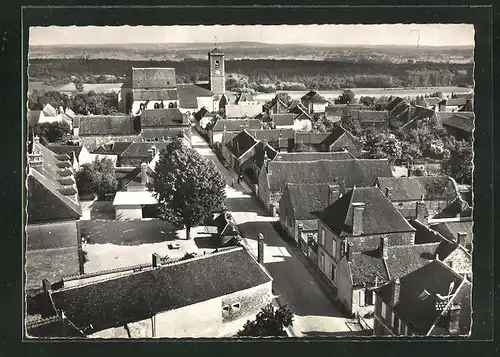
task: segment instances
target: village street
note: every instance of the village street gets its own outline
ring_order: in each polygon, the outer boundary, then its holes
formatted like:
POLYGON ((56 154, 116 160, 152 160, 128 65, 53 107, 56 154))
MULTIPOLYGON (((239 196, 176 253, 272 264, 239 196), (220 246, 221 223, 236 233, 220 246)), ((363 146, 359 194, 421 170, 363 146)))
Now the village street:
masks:
MULTIPOLYGON (((318 278, 313 275, 304 255, 299 250, 292 247, 282 239, 272 225, 277 219, 267 215, 259 201, 250 194, 250 190, 245 184, 241 185, 236 183, 235 188, 228 186, 226 190, 227 198, 226 204, 242 234, 246 238, 245 242, 255 257, 257 253, 257 234, 262 233, 265 239, 264 256, 264 264, 273 278, 273 290, 281 304, 287 304, 296 313, 292 330, 293 334, 298 337, 319 336, 331 336, 344 333, 351 330, 346 324, 346 320, 334 307, 317 280, 318 278)), ((229 185, 237 175, 223 166, 203 138, 193 129, 192 142, 193 147, 203 156, 214 162, 222 173, 226 175, 229 185)))

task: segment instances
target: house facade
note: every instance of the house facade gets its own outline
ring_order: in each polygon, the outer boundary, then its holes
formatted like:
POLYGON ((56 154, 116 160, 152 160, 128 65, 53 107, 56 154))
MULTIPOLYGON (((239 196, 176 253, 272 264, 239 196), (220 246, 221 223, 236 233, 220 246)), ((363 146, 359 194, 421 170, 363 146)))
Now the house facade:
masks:
POLYGON ((310 91, 300 99, 303 106, 307 109, 309 114, 316 113, 325 113, 325 108, 331 103, 316 91, 310 91))
POLYGON ((209 136, 211 145, 221 145, 225 144, 223 138, 225 133, 232 133, 236 135, 240 132, 245 129, 261 129, 261 121, 257 119, 218 119, 211 131, 209 136))

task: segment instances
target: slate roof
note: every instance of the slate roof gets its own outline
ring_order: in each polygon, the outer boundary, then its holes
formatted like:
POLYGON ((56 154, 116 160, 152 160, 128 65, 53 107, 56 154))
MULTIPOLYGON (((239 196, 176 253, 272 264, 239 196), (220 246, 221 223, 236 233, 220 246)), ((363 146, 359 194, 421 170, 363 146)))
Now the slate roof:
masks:
POLYGON ((317 215, 326 225, 339 234, 348 235, 352 235, 352 227, 353 203, 364 203, 363 224, 362 235, 370 235, 400 232, 411 232, 415 230, 377 187, 366 187, 356 188, 350 190, 340 198, 334 202, 317 215))
POLYGON ((193 114, 193 116, 197 122, 200 122, 202 118, 206 116, 210 116, 211 118, 212 114, 204 107, 203 106, 200 110, 193 114))
POLYGON ((343 136, 351 141, 353 145, 356 145, 357 139, 347 130, 340 125, 339 125, 320 143, 328 147, 329 147, 334 144, 343 136))
POLYGON ((389 113, 388 111, 363 110, 359 110, 358 112, 357 110, 357 115, 356 119, 363 123, 388 123, 389 113))
POLYGON ((237 158, 238 158, 249 150, 257 144, 257 140, 253 137, 244 129, 228 142, 225 145, 228 150, 237 158))
POLYGON ((164 108, 162 109, 149 109, 144 111, 141 116, 141 128, 162 127, 184 126, 188 126, 189 124, 188 118, 180 112, 180 110, 176 108, 164 108))
POLYGON ((451 218, 462 217, 472 217, 472 210, 468 203, 460 198, 462 197, 458 197, 451 202, 448 206, 434 216, 433 219, 451 218))
POLYGON ((102 115, 96 116, 91 115, 87 116, 79 116, 80 125, 79 126, 79 136, 102 135, 132 135, 137 134, 134 128, 134 117, 124 115, 110 116, 102 115))
POLYGON ((48 149, 54 153, 60 155, 67 155, 73 164, 74 157, 73 154, 74 153, 77 159, 83 147, 84 146, 78 145, 69 145, 59 144, 49 143, 47 146, 48 149))
POLYGON ((461 106, 466 104, 467 102, 467 98, 463 97, 461 98, 453 98, 443 99, 442 102, 444 105, 449 106, 461 106))
POLYGON ((349 160, 325 160, 301 162, 293 162, 274 160, 269 163, 268 172, 270 191, 276 191, 282 189, 288 183, 333 183, 340 180, 345 183, 346 187, 361 186, 372 186, 377 176, 391 176, 392 172, 388 161, 383 159, 382 160, 370 159, 366 160, 351 159, 349 160))
POLYGON ((200 97, 213 97, 213 93, 209 90, 204 88, 199 85, 195 84, 178 84, 177 88, 179 103, 179 108, 192 109, 197 109, 198 105, 197 98, 200 97))
MULTIPOLYGON (((471 311, 471 284, 458 275, 450 268, 441 262, 436 260, 400 278, 400 289, 399 302, 393 307, 393 311, 418 334, 424 335, 430 332, 442 312, 436 308, 436 304, 442 301, 436 294, 443 296, 447 296, 449 292, 450 284, 454 284, 451 301, 453 303, 460 304, 461 308, 460 321, 460 334, 468 333, 470 329, 471 319, 470 315, 471 311), (430 294, 425 298, 420 297, 424 290, 430 294)), ((390 305, 394 280, 376 290, 377 294, 381 300, 390 305)))
POLYGON ((265 154, 266 154, 268 159, 271 160, 275 159, 278 153, 274 148, 267 144, 265 145, 263 142, 259 141, 255 148, 255 154, 253 158, 254 162, 257 167, 262 168, 262 167, 264 163, 265 154))
POLYGON ((466 219, 468 220, 463 220, 455 222, 443 222, 435 224, 431 224, 431 228, 442 234, 443 236, 451 241, 457 241, 457 235, 459 232, 463 232, 467 234, 465 240, 465 244, 471 244, 473 240, 473 223, 472 219, 466 219))
POLYGON ((178 100, 178 94, 177 89, 133 89, 133 99, 136 101, 160 100, 178 100))
POLYGON ((354 252, 352 255, 351 262, 349 262, 353 284, 355 286, 362 286, 365 284, 373 284, 377 278, 378 283, 383 283, 389 281, 389 277, 383 261, 377 249, 373 251, 359 252, 354 252))
POLYGON ((329 195, 330 189, 328 184, 292 184, 287 184, 285 190, 289 192, 290 201, 294 214, 295 219, 318 219, 313 213, 324 209, 327 207, 329 200, 329 195))
POLYGON ((424 98, 424 102, 428 105, 430 106, 434 106, 438 104, 442 101, 442 98, 436 97, 427 97, 429 98, 424 98))
POLYGON ((214 54, 218 54, 223 55, 224 53, 218 48, 216 47, 209 53, 214 54))
POLYGON ((164 150, 169 143, 167 142, 134 142, 129 145, 126 150, 122 151, 121 158, 127 158, 131 157, 135 158, 140 157, 148 157, 148 150, 150 150, 154 145, 159 153, 164 150))
MULTIPOLYGON (((400 246, 390 246, 387 248, 388 258, 386 261, 387 268, 389 272, 390 279, 400 278, 405 275, 420 268, 436 258, 436 254, 442 242, 436 242, 434 243, 419 244, 400 246)), ((445 259, 442 255, 440 259, 445 259)))
POLYGON ((307 103, 328 103, 329 101, 325 99, 322 95, 315 91, 310 91, 300 99, 302 100, 300 101, 307 103))
POLYGON ((309 161, 332 160, 348 160, 353 159, 352 155, 347 152, 293 152, 289 153, 285 152, 279 152, 274 160, 281 161, 287 161, 291 162, 304 161, 309 161))
POLYGON ((123 276, 72 288, 64 288, 52 293, 52 298, 57 309, 63 311, 70 320, 79 328, 86 329, 91 323, 93 327, 90 332, 94 332, 117 326, 122 326, 126 323, 143 320, 157 313, 176 309, 248 289, 270 282, 271 278, 267 275, 258 263, 243 248, 235 248, 186 260, 176 262, 154 269, 149 269, 123 276))
POLYGON ((400 97, 395 97, 394 99, 387 104, 386 109, 387 111, 391 111, 402 102, 404 101, 404 99, 400 97))
POLYGON ((424 200, 446 200, 450 201, 455 199, 458 195, 454 184, 450 177, 446 176, 424 176, 420 177, 383 177, 377 178, 377 185, 384 194, 387 188, 390 188, 389 199, 392 201, 420 201, 422 196, 424 200))
POLYGON ((245 105, 227 104, 225 107, 225 111, 226 117, 230 119, 233 118, 246 118, 244 117, 252 118, 256 117, 258 114, 262 113, 262 107, 259 105, 245 105))
POLYGON ((278 114, 273 114, 271 115, 271 119, 275 124, 277 126, 293 126, 294 124, 294 119, 296 115, 292 113, 280 113, 278 114))
POLYGON ((331 133, 317 132, 295 132, 294 136, 295 140, 295 143, 302 143, 306 145, 318 145, 323 143, 323 141, 331 135, 331 133))
POLYGON ((281 138, 286 138, 288 139, 293 138, 294 134, 294 130, 292 129, 251 129, 247 131, 258 140, 267 140, 268 142, 273 140, 277 140, 281 138))
POLYGON ((261 124, 260 120, 254 119, 219 119, 215 124, 212 130, 214 132, 220 132, 225 130, 226 131, 240 131, 244 129, 261 129, 261 124))
POLYGON ((132 85, 134 89, 142 89, 165 88, 176 88, 176 79, 175 68, 132 68, 132 85))
POLYGON ((163 128, 143 128, 141 132, 141 137, 144 139, 151 139, 151 142, 158 142, 168 140, 174 136, 182 132, 189 133, 189 127, 185 126, 180 127, 176 126, 171 127, 163 128))
POLYGON ((418 120, 428 118, 432 118, 435 114, 435 112, 431 109, 430 109, 420 106, 414 105, 416 106, 411 106, 410 110, 410 114, 408 122, 413 122, 411 121, 418 120))
POLYGON ((58 111, 49 103, 47 103, 43 109, 42 111, 46 116, 53 117, 58 115, 58 111))
POLYGON ((442 124, 443 126, 447 126, 458 129, 469 133, 473 133, 472 132, 474 128, 474 119, 472 114, 472 116, 468 115, 462 115, 462 111, 461 113, 455 113, 455 115, 449 117, 442 120, 442 124))

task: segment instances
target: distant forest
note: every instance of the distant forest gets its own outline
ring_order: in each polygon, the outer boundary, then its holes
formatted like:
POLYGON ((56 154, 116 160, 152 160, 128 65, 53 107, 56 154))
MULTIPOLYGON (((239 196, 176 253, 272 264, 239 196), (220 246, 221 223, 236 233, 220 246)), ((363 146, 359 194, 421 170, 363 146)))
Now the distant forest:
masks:
MULTIPOLYGON (((397 64, 387 63, 360 63, 336 61, 276 60, 226 60, 226 73, 237 75, 228 79, 228 87, 237 88, 247 87, 262 92, 278 89, 316 89, 323 90, 345 88, 406 87, 441 86, 473 86, 473 64, 422 62, 397 64)), ((50 85, 60 85, 78 81, 94 84, 97 78, 107 82, 122 82, 131 75, 131 67, 175 67, 178 83, 187 83, 208 80, 208 61, 137 61, 106 59, 30 59, 28 71, 31 81, 40 81, 50 85)))

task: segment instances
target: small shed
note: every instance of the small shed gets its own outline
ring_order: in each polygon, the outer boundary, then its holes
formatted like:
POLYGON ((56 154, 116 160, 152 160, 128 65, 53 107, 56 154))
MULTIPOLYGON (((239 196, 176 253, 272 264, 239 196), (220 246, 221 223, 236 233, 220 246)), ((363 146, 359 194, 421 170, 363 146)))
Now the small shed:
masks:
POLYGON ((232 245, 240 239, 240 233, 230 213, 228 212, 224 212, 214 219, 213 224, 217 229, 217 234, 213 235, 214 242, 217 246, 222 247, 232 245))
POLYGON ((143 208, 146 206, 152 206, 157 205, 158 202, 151 191, 121 191, 116 193, 113 203, 115 211, 115 218, 118 220, 126 220, 143 219, 143 208))

